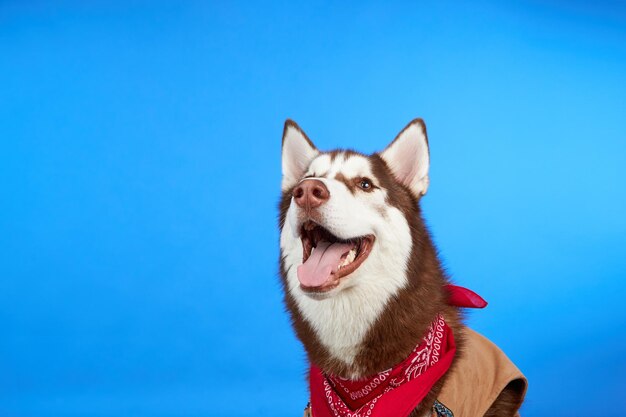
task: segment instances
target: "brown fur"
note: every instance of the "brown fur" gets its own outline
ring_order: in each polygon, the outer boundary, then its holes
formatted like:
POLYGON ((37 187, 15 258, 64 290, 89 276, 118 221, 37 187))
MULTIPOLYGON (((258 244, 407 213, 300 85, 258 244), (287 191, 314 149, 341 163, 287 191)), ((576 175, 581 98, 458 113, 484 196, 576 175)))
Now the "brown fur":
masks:
POLYGON ((353 195, 357 190, 356 189, 356 185, 354 181, 346 177, 343 174, 339 173, 335 176, 335 180, 342 182, 348 189, 353 195))
POLYGON ((381 188, 372 182, 369 189, 365 189, 361 188, 358 184, 363 180, 368 179, 365 177, 361 177, 349 178, 345 177, 342 173, 335 174, 335 179, 343 183, 353 195, 357 192, 372 192, 376 189, 381 188))
POLYGON ((484 416, 487 417, 514 416, 521 406, 523 400, 525 385, 523 381, 519 379, 511 381, 499 395, 484 416))

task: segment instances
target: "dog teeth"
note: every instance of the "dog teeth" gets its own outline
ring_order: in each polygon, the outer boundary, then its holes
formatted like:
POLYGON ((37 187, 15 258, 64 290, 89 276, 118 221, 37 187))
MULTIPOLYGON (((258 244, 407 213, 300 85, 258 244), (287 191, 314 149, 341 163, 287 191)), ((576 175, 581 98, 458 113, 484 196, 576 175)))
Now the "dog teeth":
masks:
POLYGON ((339 268, 344 267, 353 262, 356 256, 356 250, 357 249, 353 248, 348 253, 346 257, 343 261, 339 266, 339 268))

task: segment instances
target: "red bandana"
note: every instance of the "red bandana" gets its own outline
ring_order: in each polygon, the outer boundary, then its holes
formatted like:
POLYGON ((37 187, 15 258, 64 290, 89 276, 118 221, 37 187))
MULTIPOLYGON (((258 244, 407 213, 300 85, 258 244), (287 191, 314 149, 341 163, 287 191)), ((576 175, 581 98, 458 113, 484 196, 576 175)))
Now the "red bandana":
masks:
MULTIPOLYGON (((437 381, 444 375, 451 365, 456 349, 452 332, 442 316, 438 315, 428 329, 423 339, 405 360, 389 369, 372 376, 355 381, 325 374, 315 365, 311 364, 309 375, 311 396, 311 407, 314 417, 406 417, 415 409, 437 381)), ((464 288, 450 285, 445 288, 450 292, 449 304, 467 307, 484 307, 487 303, 476 294, 464 288)))

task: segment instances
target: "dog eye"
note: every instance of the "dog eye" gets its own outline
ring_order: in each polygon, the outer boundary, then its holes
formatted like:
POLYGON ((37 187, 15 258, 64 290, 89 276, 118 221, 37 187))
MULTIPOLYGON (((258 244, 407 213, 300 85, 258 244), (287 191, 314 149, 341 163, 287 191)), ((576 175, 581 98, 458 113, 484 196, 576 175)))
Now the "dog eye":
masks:
POLYGON ((371 190, 372 186, 372 185, 371 181, 367 178, 362 178, 359 184, 359 187, 364 190, 371 190))

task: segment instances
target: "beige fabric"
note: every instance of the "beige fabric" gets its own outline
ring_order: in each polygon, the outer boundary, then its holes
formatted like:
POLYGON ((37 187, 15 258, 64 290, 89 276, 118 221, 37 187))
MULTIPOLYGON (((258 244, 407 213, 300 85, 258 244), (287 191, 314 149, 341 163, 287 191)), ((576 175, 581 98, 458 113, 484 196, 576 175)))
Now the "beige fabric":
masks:
POLYGON ((459 359, 455 361, 452 369, 437 399, 454 413, 454 417, 482 417, 497 397, 510 382, 519 379, 523 382, 522 400, 525 394, 527 382, 523 374, 495 344, 473 330, 465 328, 465 343, 459 359))

